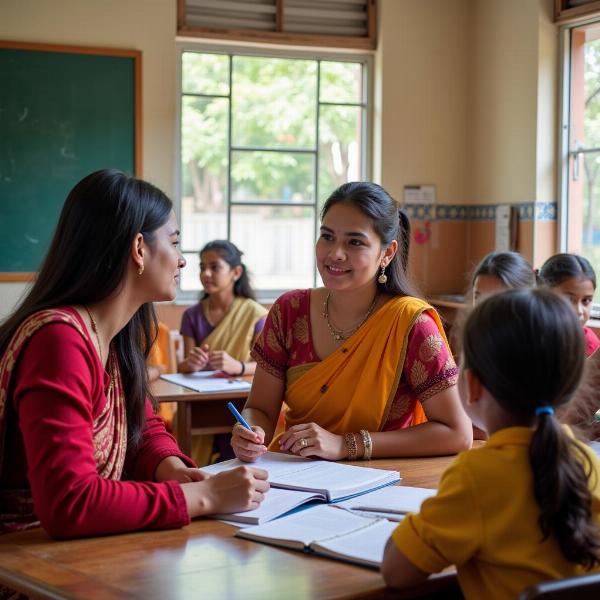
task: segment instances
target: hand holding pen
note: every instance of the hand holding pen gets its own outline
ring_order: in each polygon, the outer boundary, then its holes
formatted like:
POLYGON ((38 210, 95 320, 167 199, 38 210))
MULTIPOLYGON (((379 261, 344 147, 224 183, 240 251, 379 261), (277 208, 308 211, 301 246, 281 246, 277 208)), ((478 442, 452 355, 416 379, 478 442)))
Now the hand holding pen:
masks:
POLYGON ((264 444, 265 434, 263 429, 257 426, 252 426, 248 423, 231 402, 226 405, 235 417, 237 422, 233 429, 232 434, 231 444, 237 458, 245 462, 253 462, 268 450, 264 444))

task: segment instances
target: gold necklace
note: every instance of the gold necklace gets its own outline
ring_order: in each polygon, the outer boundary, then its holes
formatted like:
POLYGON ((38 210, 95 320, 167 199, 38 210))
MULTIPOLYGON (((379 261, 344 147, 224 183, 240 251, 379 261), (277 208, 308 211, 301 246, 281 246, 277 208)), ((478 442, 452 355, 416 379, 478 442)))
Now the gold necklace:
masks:
POLYGON ((332 323, 330 319, 328 305, 331 294, 329 291, 323 305, 323 312, 322 314, 326 322, 326 324, 332 336, 335 341, 341 341, 345 340, 357 331, 366 321, 371 315, 375 307, 378 295, 376 293, 372 302, 365 315, 357 325, 351 328, 345 330, 336 328, 332 323))

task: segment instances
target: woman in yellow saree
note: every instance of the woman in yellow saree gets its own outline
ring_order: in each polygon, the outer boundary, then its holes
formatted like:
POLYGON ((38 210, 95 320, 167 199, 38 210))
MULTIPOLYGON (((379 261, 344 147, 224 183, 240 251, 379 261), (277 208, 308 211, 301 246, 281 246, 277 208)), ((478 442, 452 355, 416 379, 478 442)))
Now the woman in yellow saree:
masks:
POLYGON ((253 427, 253 432, 235 425, 231 444, 238 458, 251 462, 268 449, 334 460, 394 456, 450 454, 470 447, 472 436, 472 425, 461 407, 456 388, 457 371, 436 310, 415 295, 407 276, 410 229, 409 220, 383 188, 369 182, 346 183, 333 193, 323 207, 321 232, 316 247, 316 261, 325 288, 291 291, 276 300, 251 355, 258 362, 253 387, 243 414, 253 427), (273 440, 274 428, 283 400, 288 407, 284 433, 273 440))

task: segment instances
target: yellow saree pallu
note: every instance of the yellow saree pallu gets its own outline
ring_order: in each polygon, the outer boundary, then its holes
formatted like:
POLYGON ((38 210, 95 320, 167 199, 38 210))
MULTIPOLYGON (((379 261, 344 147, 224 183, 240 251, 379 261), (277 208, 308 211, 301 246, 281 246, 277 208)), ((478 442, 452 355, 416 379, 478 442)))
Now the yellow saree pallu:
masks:
MULTIPOLYGON (((287 373, 285 404, 289 407, 286 416, 286 429, 294 425, 313 422, 336 435, 365 429, 371 431, 382 431, 398 389, 406 356, 408 336, 417 318, 425 311, 435 320, 441 336, 446 339, 440 319, 435 310, 423 300, 407 296, 392 299, 383 306, 362 326, 336 350, 323 361, 290 368, 287 373)), ((418 401, 413 417, 413 425, 426 421, 421 405, 418 401)), ((270 444, 270 450, 278 450, 277 437, 270 444)))
MULTIPOLYGON (((122 474, 127 446, 127 428, 125 399, 116 356, 111 351, 107 366, 112 380, 106 395, 107 401, 100 414, 93 421, 93 433, 94 457, 98 474, 105 479, 119 480, 122 474)), ((5 443, 7 404, 10 400, 8 394, 11 383, 11 378, 21 352, 32 335, 47 323, 65 323, 75 328, 85 339, 89 339, 87 332, 73 313, 75 309, 49 309, 35 313, 23 321, 13 336, 0 360, 0 468, 7 457, 5 443)), ((27 489, 17 490, 0 490, 0 534, 40 526, 34 511, 31 490, 27 489)))
POLYGON ((224 351, 237 360, 245 362, 250 361, 250 351, 256 323, 267 314, 266 309, 253 300, 236 296, 231 307, 223 319, 206 338, 202 340, 202 344, 208 344, 210 350, 224 351))

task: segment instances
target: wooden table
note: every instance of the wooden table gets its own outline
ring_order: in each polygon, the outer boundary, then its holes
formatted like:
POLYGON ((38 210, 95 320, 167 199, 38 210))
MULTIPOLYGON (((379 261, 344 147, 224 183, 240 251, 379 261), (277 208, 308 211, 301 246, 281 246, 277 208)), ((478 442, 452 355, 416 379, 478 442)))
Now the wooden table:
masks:
MULTIPOLYGON (((160 379, 151 384, 152 392, 159 402, 177 402, 177 407, 175 429, 178 443, 180 448, 186 455, 191 456, 191 440, 192 434, 205 434, 230 433, 235 422, 234 418, 226 407, 227 402, 232 401, 240 411, 241 410, 250 391, 216 392, 212 393, 200 392, 160 379)), ((253 377, 244 378, 251 382, 253 377)))
MULTIPOLYGON (((434 580, 420 586, 417 592, 395 594, 385 588, 380 574, 375 570, 235 538, 235 527, 216 521, 199 519, 183 529, 153 532, 145 532, 68 541, 51 541, 41 529, 0 536, 0 583, 37 598, 77 598, 110 600, 125 598, 196 600, 229 599, 251 600, 329 598, 414 598, 439 587, 440 583, 434 580)), ((403 485, 435 487, 442 472, 451 461, 452 456, 422 459, 378 460, 360 464, 382 468, 399 469, 403 485)), ((441 597, 450 598, 445 591, 441 597)))

